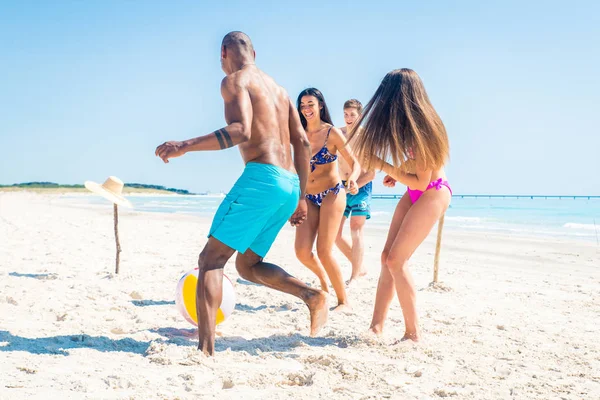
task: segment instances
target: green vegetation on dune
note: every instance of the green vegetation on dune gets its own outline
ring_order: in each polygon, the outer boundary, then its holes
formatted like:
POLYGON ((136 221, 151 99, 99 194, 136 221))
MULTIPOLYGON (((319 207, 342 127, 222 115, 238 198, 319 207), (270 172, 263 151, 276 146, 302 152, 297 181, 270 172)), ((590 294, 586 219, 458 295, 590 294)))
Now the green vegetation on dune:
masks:
MULTIPOLYGON (((84 185, 80 184, 69 185, 65 184, 59 184, 52 182, 28 182, 26 183, 21 183, 9 185, 0 185, 0 190, 34 189, 57 189, 63 191, 67 191, 71 190, 76 191, 81 191, 85 189, 84 185)), ((125 183, 124 192, 143 192, 147 191, 152 192, 167 192, 179 194, 193 194, 186 190, 174 188, 168 188, 158 185, 152 185, 136 183, 125 183)))
POLYGON ((183 189, 171 188, 166 188, 163 186, 155 185, 151 185, 135 183, 127 183, 126 182, 125 187, 131 188, 142 189, 150 189, 154 190, 167 191, 179 194, 193 194, 188 191, 183 189))
POLYGON ((10 185, 0 185, 0 188, 8 188, 12 187, 17 188, 84 188, 84 185, 79 184, 73 185, 67 185, 59 184, 51 182, 28 182, 26 183, 21 183, 10 185))

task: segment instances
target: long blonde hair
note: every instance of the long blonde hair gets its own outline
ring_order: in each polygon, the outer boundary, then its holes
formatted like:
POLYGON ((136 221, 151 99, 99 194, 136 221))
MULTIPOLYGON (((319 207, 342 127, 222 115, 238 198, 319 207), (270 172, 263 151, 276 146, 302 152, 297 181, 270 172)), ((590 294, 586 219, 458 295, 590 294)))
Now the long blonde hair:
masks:
POLYGON ((392 71, 387 74, 355 124, 349 140, 356 136, 352 147, 364 169, 371 170, 376 168, 379 164, 378 158, 386 161, 390 160, 394 167, 403 167, 407 160, 415 159, 423 169, 440 169, 449 157, 449 144, 445 127, 430 101, 423 84, 417 73, 410 69, 404 68, 392 71))

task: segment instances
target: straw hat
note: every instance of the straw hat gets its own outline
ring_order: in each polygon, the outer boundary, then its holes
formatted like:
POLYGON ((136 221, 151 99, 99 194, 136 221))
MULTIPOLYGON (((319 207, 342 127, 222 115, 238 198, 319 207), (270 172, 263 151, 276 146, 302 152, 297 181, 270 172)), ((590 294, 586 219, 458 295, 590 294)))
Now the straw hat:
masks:
POLYGON ((132 208, 132 204, 126 199, 122 195, 122 190, 125 184, 118 178, 113 176, 109 176, 107 180, 101 185, 97 183, 90 181, 86 181, 84 184, 87 189, 91 191, 104 197, 115 204, 127 207, 132 208))

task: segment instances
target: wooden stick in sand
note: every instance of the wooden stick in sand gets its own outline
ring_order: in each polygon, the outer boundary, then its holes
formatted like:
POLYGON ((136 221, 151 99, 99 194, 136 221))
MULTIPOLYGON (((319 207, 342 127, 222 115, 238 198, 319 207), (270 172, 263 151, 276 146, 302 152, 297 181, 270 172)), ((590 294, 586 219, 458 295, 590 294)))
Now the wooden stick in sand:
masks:
POLYGON ((120 256, 121 248, 119 240, 118 229, 118 208, 117 204, 113 204, 114 208, 114 227, 116 246, 116 268, 115 273, 118 274, 119 272, 120 256))
POLYGON ((122 195, 124 184, 122 180, 114 176, 109 176, 107 180, 101 185, 92 181, 85 181, 85 187, 92 192, 102 196, 113 203, 114 217, 114 228, 116 247, 116 266, 115 273, 119 274, 121 248, 119 239, 118 226, 118 204, 127 207, 132 207, 131 203, 126 199, 122 195))
POLYGON ((443 230, 444 221, 445 213, 440 218, 438 222, 438 226, 437 239, 435 254, 434 262, 434 266, 433 283, 438 283, 439 261, 439 257, 441 249, 442 230, 443 230))

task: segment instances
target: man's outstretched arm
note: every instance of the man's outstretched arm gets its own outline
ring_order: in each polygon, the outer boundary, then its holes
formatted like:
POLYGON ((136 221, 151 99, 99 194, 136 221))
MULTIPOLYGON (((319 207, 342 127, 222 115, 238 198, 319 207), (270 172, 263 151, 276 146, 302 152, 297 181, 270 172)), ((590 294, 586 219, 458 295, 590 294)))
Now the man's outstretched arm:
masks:
POLYGON ((310 165, 311 147, 305 131, 301 123, 298 113, 290 99, 289 104, 289 120, 290 140, 293 150, 294 165, 299 177, 301 193, 300 194, 300 198, 304 197, 306 193, 306 185, 310 171, 310 165))
POLYGON ((247 90, 229 77, 223 79, 221 86, 221 91, 225 106, 225 118, 228 125, 225 127, 206 135, 180 142, 176 141, 167 142, 157 147, 155 154, 167 163, 169 158, 179 157, 188 152, 195 151, 209 151, 226 149, 244 143, 250 139, 253 114, 252 106, 249 94, 247 90))
POLYGON ((311 146, 301 122, 297 111, 290 98, 289 103, 289 119, 290 141, 293 151, 293 156, 295 168, 298 174, 300 187, 300 196, 298 205, 296 210, 289 220, 293 227, 300 224, 305 220, 307 215, 306 192, 306 186, 310 170, 311 146))

